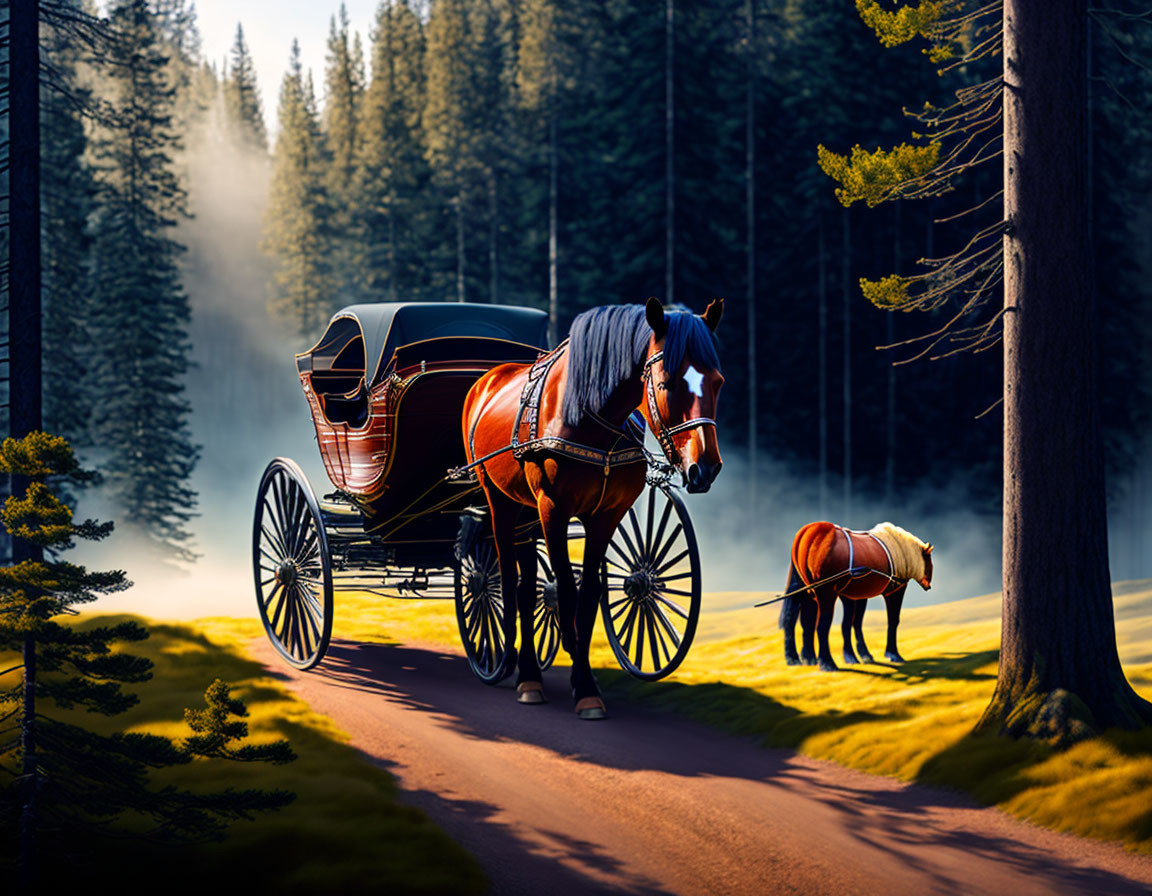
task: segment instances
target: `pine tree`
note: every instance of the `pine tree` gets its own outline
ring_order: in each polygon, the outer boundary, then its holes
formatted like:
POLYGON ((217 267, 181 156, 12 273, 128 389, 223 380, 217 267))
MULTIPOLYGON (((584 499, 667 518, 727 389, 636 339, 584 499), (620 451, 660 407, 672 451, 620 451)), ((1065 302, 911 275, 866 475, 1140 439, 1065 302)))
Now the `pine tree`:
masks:
POLYGON ((329 235, 325 227, 329 204, 324 187, 325 172, 320 131, 311 79, 302 72, 298 42, 293 41, 289 69, 281 85, 278 114, 279 126, 273 157, 272 179, 266 219, 266 245, 276 264, 269 305, 273 315, 286 323, 303 343, 316 338, 338 302, 329 257, 329 235))
POLYGON ((340 305, 355 301, 361 293, 362 274, 354 266, 356 234, 353 229, 357 219, 356 206, 361 199, 356 192, 356 166, 361 138, 360 118, 364 89, 363 59, 358 36, 352 41, 346 8, 342 3, 338 16, 331 19, 327 47, 327 63, 325 73, 325 98, 322 124, 326 154, 324 163, 326 192, 329 199, 329 212, 323 222, 328 232, 328 242, 336 292, 340 305))
POLYGON ((189 710, 185 716, 195 734, 181 745, 161 736, 137 733, 102 735, 55 717, 50 709, 83 710, 108 716, 121 713, 138 701, 121 686, 149 679, 151 661, 113 648, 116 644, 144 640, 148 632, 135 620, 81 628, 56 621, 77 612, 76 607, 128 585, 123 571, 96 572, 58 558, 78 540, 99 540, 110 534, 112 524, 77 520, 55 493, 64 481, 76 486, 92 483, 96 475, 80 469, 66 440, 37 431, 20 440, 6 439, 0 446, 0 472, 29 483, 23 493, 7 498, 0 516, 9 535, 42 548, 48 559, 26 561, 0 569, 0 650, 19 652, 23 661, 0 674, 22 673, 24 678, 0 693, 0 705, 14 707, 0 717, 0 766, 10 777, 0 789, 0 811, 6 831, 19 832, 19 859, 28 892, 33 889, 42 858, 66 853, 75 859, 102 848, 102 837, 123 836, 133 830, 152 839, 179 841, 219 837, 227 820, 248 817, 252 811, 284 806, 294 795, 283 792, 250 791, 197 794, 168 787, 156 791, 148 786, 148 769, 189 762, 194 757, 286 762, 295 757, 285 741, 256 747, 231 743, 247 736, 243 705, 229 697, 227 686, 218 680, 207 690, 205 710, 189 710), (124 828, 117 821, 128 812, 135 827, 124 828), (141 818, 152 827, 140 829, 141 818))
POLYGON ((224 78, 223 90, 228 121, 234 132, 239 145, 264 153, 267 149, 267 135, 259 95, 254 64, 244 37, 242 26, 238 22, 235 40, 232 47, 229 66, 224 78))
POLYGON ((425 100, 423 24, 409 0, 386 0, 379 5, 372 34, 372 77, 364 98, 355 193, 357 253, 354 263, 364 277, 363 288, 365 296, 390 301, 427 295, 429 287, 428 254, 433 235, 429 222, 431 211, 429 174, 421 116, 425 100))
POLYGON ((464 0, 437 0, 431 8, 426 29, 426 56, 427 98, 424 113, 428 157, 435 177, 451 204, 455 242, 454 299, 462 303, 468 299, 467 226, 469 204, 473 199, 480 170, 474 128, 482 98, 475 79, 476 63, 474 36, 470 21, 469 6, 464 0))
MULTIPOLYGON (((1128 684, 1118 657, 1109 583, 1103 454, 1096 389, 1096 334, 1099 322, 1091 274, 1092 243, 1089 226, 1087 4, 1082 0, 1050 7, 1037 0, 1005 0, 965 14, 958 3, 923 2, 888 12, 872 0, 856 0, 862 16, 886 44, 905 43, 918 35, 932 41, 932 57, 949 67, 972 66, 987 57, 1003 53, 1002 74, 957 92, 954 105, 922 113, 931 130, 923 145, 868 152, 856 146, 848 158, 823 151, 822 167, 841 183, 840 200, 846 205, 861 198, 870 205, 895 198, 942 194, 960 174, 1004 154, 1002 215, 978 231, 958 253, 933 261, 927 273, 862 282, 867 298, 889 308, 935 309, 956 298, 950 322, 921 340, 945 355, 1004 344, 1003 393, 1003 618, 998 683, 979 729, 1067 743, 1113 726, 1133 728, 1152 723, 1152 707, 1128 684), (995 309, 1003 282, 1003 308, 995 309)), ((969 210, 978 211, 1000 196, 998 192, 969 210)))
POLYGON ((92 379, 96 397, 91 434, 101 453, 109 492, 130 520, 130 526, 166 556, 182 560, 192 557, 186 523, 194 516, 195 494, 186 484, 199 455, 188 430, 189 405, 183 394, 182 380, 188 368, 188 299, 181 286, 179 260, 184 248, 173 238, 173 229, 185 211, 185 192, 176 173, 173 158, 181 145, 171 123, 175 90, 166 76, 169 64, 156 19, 143 0, 119 0, 109 8, 110 21, 120 37, 111 47, 106 79, 119 118, 115 126, 98 130, 93 141, 93 155, 99 180, 98 207, 93 220, 93 329, 99 357, 92 379))
POLYGON ((74 38, 56 23, 44 22, 41 51, 52 71, 52 83, 41 88, 41 213, 43 340, 43 425, 79 444, 90 444, 89 419, 93 397, 84 385, 94 364, 89 321, 92 311, 89 304, 90 244, 88 218, 93 212, 95 185, 86 154, 87 142, 81 110, 91 106, 90 94, 80 85, 77 70, 80 55, 74 38))

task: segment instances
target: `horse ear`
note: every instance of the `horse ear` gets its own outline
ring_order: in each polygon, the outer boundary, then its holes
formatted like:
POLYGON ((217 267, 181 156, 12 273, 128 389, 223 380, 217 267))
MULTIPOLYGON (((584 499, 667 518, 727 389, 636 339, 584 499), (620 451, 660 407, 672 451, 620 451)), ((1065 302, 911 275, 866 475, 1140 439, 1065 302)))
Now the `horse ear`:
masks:
POLYGON ((663 306, 659 300, 654 297, 650 297, 647 301, 645 307, 646 317, 647 321, 655 335, 657 340, 662 339, 666 333, 667 323, 663 306))
POLYGON ((723 314, 724 298, 718 298, 710 302, 702 316, 709 329, 714 332, 723 314))
POLYGON ((925 551, 926 554, 931 554, 933 549, 933 545, 929 542, 926 546, 925 551))

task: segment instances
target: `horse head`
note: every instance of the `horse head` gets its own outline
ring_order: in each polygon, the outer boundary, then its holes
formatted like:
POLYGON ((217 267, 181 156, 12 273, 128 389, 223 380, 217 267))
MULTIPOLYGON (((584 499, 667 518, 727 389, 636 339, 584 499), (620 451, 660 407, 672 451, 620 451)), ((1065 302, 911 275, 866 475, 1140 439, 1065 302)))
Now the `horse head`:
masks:
POLYGON ((682 472, 689 492, 707 492, 721 469, 722 461, 718 446, 715 420, 717 397, 724 380, 719 368, 713 333, 723 313, 723 299, 712 300, 702 316, 686 311, 666 311, 658 299, 650 298, 645 307, 646 318, 653 332, 644 369, 646 400, 641 410, 670 463, 682 472))

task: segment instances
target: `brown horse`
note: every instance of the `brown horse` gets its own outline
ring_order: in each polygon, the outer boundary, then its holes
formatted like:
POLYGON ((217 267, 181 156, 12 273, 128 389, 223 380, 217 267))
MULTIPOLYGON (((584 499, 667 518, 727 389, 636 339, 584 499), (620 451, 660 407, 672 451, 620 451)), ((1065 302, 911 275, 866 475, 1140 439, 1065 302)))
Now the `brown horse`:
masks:
POLYGON ((572 658, 571 684, 578 714, 587 720, 607 716, 588 658, 602 586, 600 571, 611 535, 645 486, 646 462, 624 423, 639 406, 670 463, 681 471, 690 492, 706 492, 721 468, 714 417, 717 397, 722 381, 713 333, 723 311, 723 299, 712 301, 703 315, 665 309, 654 297, 645 305, 603 306, 583 313, 574 320, 569 341, 533 365, 506 363, 481 376, 465 399, 462 423, 468 460, 483 459, 476 472, 488 502, 500 567, 506 643, 514 644, 516 607, 522 622, 516 697, 522 703, 544 702, 542 678, 533 644, 533 612, 536 600, 536 556, 532 545, 515 547, 514 531, 522 508, 531 507, 538 516, 556 581, 562 643, 572 658), (585 534, 581 579, 578 590, 568 552, 568 525, 574 516, 583 523, 585 534), (505 450, 511 442, 520 444, 515 451, 505 450))
POLYGON ((926 591, 932 586, 932 546, 891 523, 882 523, 865 532, 851 531, 824 520, 807 524, 798 531, 792 543, 790 575, 781 612, 778 626, 785 631, 785 658, 789 665, 818 663, 823 671, 837 670, 829 648, 828 637, 837 597, 844 603, 843 635, 845 663, 874 662, 863 638, 862 625, 867 598, 884 596, 888 617, 886 657, 890 662, 903 662, 895 639, 908 580, 916 580, 926 591), (794 633, 797 615, 801 622, 803 642, 802 652, 797 656, 794 633), (813 630, 819 635, 819 654, 813 650, 813 630), (850 635, 854 629, 859 657, 852 650, 850 635))

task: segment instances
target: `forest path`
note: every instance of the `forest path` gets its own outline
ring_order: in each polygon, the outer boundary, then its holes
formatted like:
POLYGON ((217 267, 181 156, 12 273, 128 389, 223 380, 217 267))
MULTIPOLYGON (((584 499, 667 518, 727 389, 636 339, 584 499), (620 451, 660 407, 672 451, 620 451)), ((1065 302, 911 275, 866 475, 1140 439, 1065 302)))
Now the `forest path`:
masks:
POLYGON ((510 684, 488 688, 474 680, 463 657, 438 647, 335 641, 317 671, 291 671, 262 639, 251 648, 294 692, 349 733, 353 745, 396 775, 404 801, 419 807, 476 857, 492 880, 492 894, 793 894, 1038 894, 1146 894, 1152 891, 1152 858, 1131 855, 1114 846, 1038 829, 952 794, 849 770, 782 750, 768 750, 675 716, 654 713, 619 699, 611 700, 607 722, 582 722, 572 713, 565 666, 545 672, 546 706, 517 706, 510 684))

